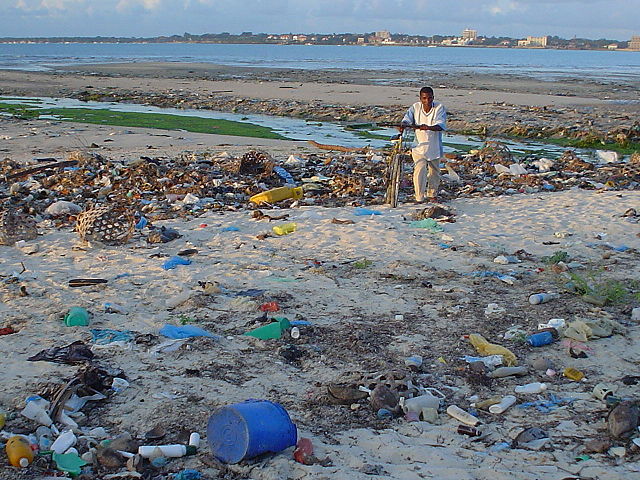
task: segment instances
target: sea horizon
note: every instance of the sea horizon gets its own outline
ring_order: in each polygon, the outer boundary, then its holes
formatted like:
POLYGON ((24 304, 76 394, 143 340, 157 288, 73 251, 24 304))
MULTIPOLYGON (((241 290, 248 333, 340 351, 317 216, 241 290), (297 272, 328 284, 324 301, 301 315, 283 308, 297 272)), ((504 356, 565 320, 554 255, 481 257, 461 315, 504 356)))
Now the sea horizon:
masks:
POLYGON ((226 66, 307 70, 371 70, 381 72, 412 72, 496 74, 532 77, 541 81, 567 78, 579 78, 612 82, 629 82, 640 81, 640 55, 633 51, 571 50, 532 48, 480 47, 470 48, 437 46, 418 49, 412 46, 388 45, 394 48, 363 48, 357 45, 218 44, 214 43, 3 43, 0 52, 0 69, 32 71, 49 71, 76 65, 122 63, 164 62, 171 63, 199 63, 226 66))

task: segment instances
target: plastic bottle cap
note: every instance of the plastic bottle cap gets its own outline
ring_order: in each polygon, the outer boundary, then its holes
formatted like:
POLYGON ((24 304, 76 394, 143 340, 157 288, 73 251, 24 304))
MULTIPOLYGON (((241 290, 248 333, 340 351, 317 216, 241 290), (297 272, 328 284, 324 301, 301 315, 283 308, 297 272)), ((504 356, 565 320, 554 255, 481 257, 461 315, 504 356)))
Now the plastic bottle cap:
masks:
POLYGON ((29 464, 29 459, 25 457, 21 458, 20 457, 19 463, 22 468, 27 467, 29 464))
POLYGON ((298 327, 292 327, 290 333, 290 334, 293 339, 297 339, 300 338, 300 332, 298 327))

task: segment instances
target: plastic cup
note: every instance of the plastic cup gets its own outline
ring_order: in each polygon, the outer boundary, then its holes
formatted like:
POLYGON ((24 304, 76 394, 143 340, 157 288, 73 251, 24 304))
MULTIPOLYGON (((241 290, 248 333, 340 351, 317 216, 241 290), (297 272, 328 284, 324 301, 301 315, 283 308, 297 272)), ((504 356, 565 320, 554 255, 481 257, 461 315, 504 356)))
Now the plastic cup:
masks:
POLYGON ((297 443, 297 430, 285 409, 279 404, 264 400, 247 400, 247 401, 223 407, 210 416, 207 427, 207 437, 213 456, 224 463, 234 464, 246 459, 268 452, 279 452, 297 443))
POLYGON ((89 314, 87 310, 81 307, 71 307, 67 313, 64 318, 64 322, 66 326, 85 326, 89 325, 89 314))
POLYGON ((594 397, 600 400, 605 400, 606 398, 614 393, 614 387, 610 385, 602 383, 599 383, 594 387, 593 392, 594 397))

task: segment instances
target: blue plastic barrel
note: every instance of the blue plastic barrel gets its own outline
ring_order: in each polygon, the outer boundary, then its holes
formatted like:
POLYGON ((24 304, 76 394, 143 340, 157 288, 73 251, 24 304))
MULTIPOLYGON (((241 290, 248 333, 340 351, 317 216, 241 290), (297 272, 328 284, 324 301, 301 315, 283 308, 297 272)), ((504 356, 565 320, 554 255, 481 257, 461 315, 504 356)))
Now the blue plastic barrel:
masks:
POLYGON ((210 416, 207 427, 207 437, 213 455, 222 462, 232 464, 269 452, 279 452, 297 443, 297 430, 285 409, 279 404, 264 400, 248 400, 244 402, 230 405, 221 408, 210 416))

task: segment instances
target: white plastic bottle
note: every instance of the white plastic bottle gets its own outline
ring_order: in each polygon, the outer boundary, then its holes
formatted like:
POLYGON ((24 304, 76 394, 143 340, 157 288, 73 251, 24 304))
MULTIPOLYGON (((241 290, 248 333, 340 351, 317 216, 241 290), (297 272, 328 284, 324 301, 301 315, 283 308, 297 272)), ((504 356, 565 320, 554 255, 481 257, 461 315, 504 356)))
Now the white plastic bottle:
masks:
POLYGON ((516 397, 512 395, 508 395, 503 397, 500 403, 489 406, 489 412, 496 414, 500 414, 504 412, 513 405, 514 405, 516 401, 516 397))
POLYGON ((182 457, 186 455, 192 455, 196 453, 196 447, 192 446, 187 446, 179 444, 170 444, 172 445, 149 446, 140 446, 138 449, 138 454, 145 458, 165 457, 174 458, 182 457))
POLYGON ((547 385, 545 383, 535 382, 531 383, 521 386, 516 386, 514 390, 516 394, 517 393, 530 394, 541 393, 547 389, 547 385))
POLYGON ((189 445, 195 447, 195 448, 199 448, 201 439, 199 433, 195 432, 194 432, 190 434, 189 441, 189 445))
POLYGON ((455 405, 450 405, 446 411, 450 416, 467 425, 474 426, 480 423, 480 420, 474 416, 459 407, 455 405))
POLYGON ((73 446, 77 443, 77 439, 74 433, 70 430, 66 430, 61 433, 59 437, 55 440, 51 446, 51 450, 59 454, 65 453, 69 448, 73 446))

